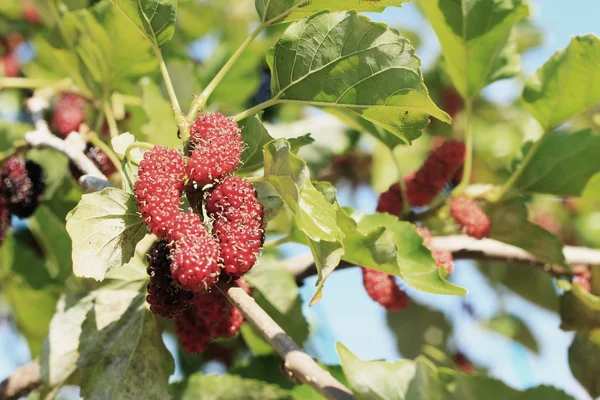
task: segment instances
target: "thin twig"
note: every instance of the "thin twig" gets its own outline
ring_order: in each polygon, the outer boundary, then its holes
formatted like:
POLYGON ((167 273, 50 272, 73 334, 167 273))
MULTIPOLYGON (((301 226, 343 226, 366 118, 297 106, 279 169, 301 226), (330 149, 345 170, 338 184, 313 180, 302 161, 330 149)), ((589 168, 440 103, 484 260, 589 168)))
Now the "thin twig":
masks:
MULTIPOLYGON (((462 235, 433 237, 431 249, 451 251, 455 260, 463 259, 493 261, 499 261, 514 264, 526 265, 542 269, 554 277, 567 276, 572 274, 563 267, 548 264, 538 259, 523 249, 491 239, 480 240, 462 235)), ((567 264, 573 265, 582 264, 589 265, 600 264, 600 250, 582 247, 564 246, 563 251, 567 264)), ((288 269, 295 277, 297 282, 301 284, 305 278, 316 274, 316 267, 311 255, 306 255, 284 260, 288 269)), ((342 261, 336 269, 354 267, 356 265, 342 261)))
POLYGON ((80 178, 79 183, 83 189, 87 192, 99 191, 108 186, 111 186, 106 177, 84 153, 86 143, 77 132, 72 132, 63 140, 51 133, 47 123, 43 117, 43 110, 48 107, 47 98, 42 94, 37 94, 27 100, 27 107, 31 113, 35 126, 34 130, 26 133, 24 139, 29 146, 36 148, 51 148, 65 154, 84 175, 80 178))
POLYGON ((217 287, 228 299, 231 303, 237 307, 252 326, 256 328, 260 333, 283 358, 285 371, 289 374, 291 378, 310 386, 326 398, 332 400, 346 400, 355 399, 351 392, 339 382, 327 371, 323 369, 295 343, 291 337, 256 303, 254 299, 250 296, 234 282, 229 283, 220 282, 217 287))
POLYGON ((42 385, 42 381, 40 373, 40 366, 38 361, 34 360, 27 364, 16 369, 11 376, 0 383, 0 400, 15 400, 21 397, 27 396, 28 394, 42 385))

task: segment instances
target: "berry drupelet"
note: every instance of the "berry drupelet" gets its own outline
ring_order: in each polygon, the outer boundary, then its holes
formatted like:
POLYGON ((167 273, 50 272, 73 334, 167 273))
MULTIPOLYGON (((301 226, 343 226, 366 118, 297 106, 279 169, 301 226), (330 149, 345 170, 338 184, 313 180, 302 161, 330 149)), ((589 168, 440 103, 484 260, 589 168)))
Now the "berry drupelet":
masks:
POLYGON ((226 117, 219 113, 205 114, 200 115, 190 129, 190 156, 186 168, 186 173, 190 179, 196 183, 198 187, 202 187, 211 182, 222 178, 236 170, 241 160, 242 146, 242 139, 239 126, 232 119, 226 117))
POLYGON ((178 286, 172 278, 171 271, 170 250, 165 240, 158 240, 150 250, 147 256, 148 265, 147 270, 150 280, 147 286, 147 290, 148 294, 146 299, 150 306, 151 311, 155 314, 160 315, 166 318, 174 318, 183 313, 193 302, 194 296, 193 292, 184 290, 178 286))
POLYGON ((206 198, 206 205, 209 215, 214 222, 213 231, 219 242, 221 253, 222 267, 227 275, 235 279, 239 278, 249 270, 256 263, 258 254, 264 242, 264 207, 258 200, 258 195, 252 184, 244 179, 234 176, 229 176, 216 184, 214 188, 206 198))
POLYGON ((2 183, 2 194, 6 199, 10 213, 20 218, 26 218, 31 216, 35 212, 45 188, 45 176, 40 165, 32 161, 23 159, 22 157, 15 156, 6 161, 2 167, 1 179, 2 183))

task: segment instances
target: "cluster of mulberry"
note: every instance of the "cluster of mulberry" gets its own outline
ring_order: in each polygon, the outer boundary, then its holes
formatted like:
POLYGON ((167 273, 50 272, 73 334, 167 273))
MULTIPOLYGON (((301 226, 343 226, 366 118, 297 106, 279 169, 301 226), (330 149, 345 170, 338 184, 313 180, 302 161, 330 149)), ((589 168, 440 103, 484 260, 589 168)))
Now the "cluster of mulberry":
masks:
MULTIPOLYGON (((215 289, 207 292, 196 292, 194 298, 190 307, 183 311, 183 313, 175 318, 175 331, 184 350, 189 353, 194 353, 203 352, 212 339, 223 338, 229 338, 238 332, 244 321, 244 317, 236 307, 229 303, 227 299, 217 290, 215 289)), ((239 286, 245 289, 248 294, 251 294, 250 290, 243 278, 236 281, 239 286)))
POLYGON ((14 215, 20 218, 28 218, 35 212, 45 188, 45 176, 40 165, 32 161, 23 159, 22 157, 14 156, 9 159, 2 165, 2 169, 0 177, 0 245, 4 239, 4 233, 10 224, 10 214, 14 215))
POLYGON ((84 97, 71 93, 62 93, 55 104, 51 122, 51 127, 54 133, 59 137, 66 138, 70 133, 79 131, 80 125, 85 122, 86 116, 87 101, 84 97))
POLYGON ((400 311, 406 308, 409 303, 409 299, 407 293, 400 288, 394 278, 394 277, 385 273, 362 267, 363 279, 363 284, 367 293, 371 299, 375 301, 385 308, 388 311, 400 311))
MULTIPOLYGON (((410 205, 419 207, 428 205, 441 191, 448 182, 455 184, 459 183, 462 176, 462 165, 464 161, 466 149, 463 143, 453 140, 449 140, 440 145, 436 150, 432 152, 423 165, 418 171, 407 175, 404 179, 406 190, 407 200, 410 205)), ((377 212, 386 212, 397 216, 403 211, 404 202, 399 183, 393 183, 388 190, 381 194, 377 207, 377 212)))
POLYGON ((200 188, 213 181, 221 179, 235 171, 240 163, 242 150, 242 139, 239 127, 235 122, 219 113, 200 115, 190 129, 190 157, 186 166, 186 173, 190 180, 196 183, 200 188))
POLYGON ((431 153, 419 170, 415 173, 405 178, 407 189, 408 202, 413 206, 427 206, 442 190, 446 183, 457 178, 456 173, 463 165, 466 153, 466 149, 463 143, 453 140, 448 140, 431 153))
MULTIPOLYGON (((454 141, 447 141, 438 148, 428 159, 420 170, 406 177, 407 194, 410 205, 427 205, 441 190, 448 180, 454 176, 464 160, 464 145, 454 141), (431 182, 424 181, 431 178, 431 182)), ((363 267, 363 284, 369 296, 389 311, 400 311, 408 305, 409 300, 407 295, 397 284, 393 276, 380 272, 371 270, 363 267)), ((403 210, 404 201, 399 183, 394 183, 384 192, 380 196, 377 206, 376 211, 398 216, 403 210)), ((425 227, 418 227, 417 232, 422 236, 424 245, 431 250, 434 259, 438 268, 444 269, 447 275, 451 274, 454 268, 453 258, 450 252, 431 248, 431 234, 425 227)))
POLYGON ((491 222, 486 214, 476 202, 472 200, 464 198, 454 198, 450 204, 450 212, 455 221, 459 223, 467 234, 478 239, 481 239, 489 236, 491 227, 491 222))
MULTIPOLYGON (((242 315, 214 286, 219 279, 236 279, 241 286, 245 284, 241 278, 256 262, 264 241, 264 210, 251 183, 232 174, 240 163, 242 148, 242 138, 237 124, 219 113, 200 116, 191 128, 190 155, 187 160, 177 151, 158 146, 146 152, 139 166, 138 179, 134 186, 137 204, 143 220, 153 233, 161 239, 151 250, 148 258, 150 279, 147 300, 153 313, 169 318, 175 318, 175 329, 185 350, 189 352, 202 351, 212 338, 226 338, 236 333, 244 320, 242 315), (189 198, 189 190, 204 194, 204 202, 209 219, 204 223, 199 215, 191 211, 183 212, 179 204, 185 189, 189 198)), ((196 211, 202 213, 202 203, 196 211)))
POLYGON ((218 239, 221 251, 221 255, 224 271, 227 275, 235 279, 239 278, 249 270, 256 262, 258 254, 264 243, 263 217, 264 213, 263 205, 259 202, 257 193, 251 183, 235 176, 228 176, 212 190, 206 200, 207 210, 214 222, 213 231, 218 239))
MULTIPOLYGON (((88 159, 90 159, 103 175, 109 177, 118 171, 115 166, 107 155, 98 147, 90 143, 88 143, 85 148, 84 153, 88 159)), ((74 179, 78 180, 83 174, 71 160, 69 163, 69 168, 74 179)))

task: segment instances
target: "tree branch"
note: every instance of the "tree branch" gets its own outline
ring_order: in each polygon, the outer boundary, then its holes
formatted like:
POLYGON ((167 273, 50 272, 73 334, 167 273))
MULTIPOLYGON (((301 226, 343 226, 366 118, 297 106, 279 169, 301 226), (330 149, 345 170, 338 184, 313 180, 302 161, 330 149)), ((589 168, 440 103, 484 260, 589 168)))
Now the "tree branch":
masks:
MULTIPOLYGON (((491 239, 484 239, 480 240, 461 235, 433 237, 431 247, 433 249, 451 251, 455 260, 462 259, 496 261, 526 265, 542 269, 551 275, 556 277, 572 275, 565 268, 548 264, 538 259, 523 249, 491 239)), ((563 251, 567 264, 573 265, 580 264, 600 264, 600 250, 582 247, 564 246, 563 251)), ((316 267, 311 255, 307 255, 285 260, 288 269, 295 277, 298 284, 308 277, 316 274, 316 267)), ((342 261, 336 269, 353 267, 356 265, 342 261)))
POLYGON ((35 125, 35 130, 26 133, 24 138, 26 143, 33 148, 51 148, 65 154, 83 174, 79 181, 79 185, 88 193, 101 190, 106 187, 113 186, 108 182, 107 178, 85 154, 86 144, 78 132, 72 132, 63 140, 51 133, 47 123, 43 117, 43 110, 49 107, 47 97, 44 92, 37 93, 32 97, 27 100, 27 107, 31 114, 35 125))
POLYGON ((11 376, 0 383, 0 400, 15 400, 21 397, 26 396, 31 392, 41 386, 42 382, 40 374, 40 366, 38 361, 35 360, 27 364, 16 369, 11 376))
POLYGON ((227 298, 230 302, 238 308, 251 325, 255 327, 260 333, 280 355, 283 359, 285 371, 293 379, 310 386, 326 398, 332 400, 346 400, 355 399, 351 392, 339 382, 327 371, 323 369, 293 341, 275 321, 256 303, 254 299, 250 296, 234 282, 229 283, 220 282, 217 287, 227 298))

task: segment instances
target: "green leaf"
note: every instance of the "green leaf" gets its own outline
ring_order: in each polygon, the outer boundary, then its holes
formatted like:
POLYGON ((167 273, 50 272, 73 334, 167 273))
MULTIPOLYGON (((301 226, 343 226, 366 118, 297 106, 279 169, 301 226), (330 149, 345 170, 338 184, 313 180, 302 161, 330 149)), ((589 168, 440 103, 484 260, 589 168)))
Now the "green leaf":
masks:
POLYGON ((344 260, 356 265, 362 266, 400 277, 408 284, 417 289, 431 293, 453 295, 466 295, 467 291, 463 288, 454 285, 443 278, 440 270, 436 265, 429 249, 424 246, 422 237, 418 234, 414 225, 408 222, 400 221, 397 217, 387 214, 377 214, 361 216, 357 223, 347 216, 340 221, 346 235, 344 242, 346 252, 343 256, 344 260))
POLYGON ((174 369, 173 361, 162 340, 158 319, 145 307, 145 294, 129 290, 105 290, 95 298, 94 306, 83 323, 79 349, 80 355, 77 365, 81 372, 81 395, 88 399, 163 399, 168 398, 167 386, 168 378, 174 369))
MULTIPOLYGON (((264 126, 258 116, 253 116, 255 117, 247 118, 240 122, 240 126, 245 148, 242 154, 242 162, 241 167, 235 172, 240 173, 248 173, 253 172, 263 167, 264 161, 264 146, 274 139, 272 138, 264 126)), ((296 153, 299 148, 313 143, 314 142, 309 133, 300 137, 288 139, 292 152, 296 153)))
POLYGON ((126 183, 127 190, 129 193, 133 193, 134 189, 133 187, 138 175, 138 170, 139 164, 143 157, 144 150, 140 148, 133 148, 129 153, 127 158, 126 156, 127 148, 136 141, 135 136, 127 132, 113 138, 112 138, 111 143, 117 156, 122 159, 122 166, 121 166, 126 183))
POLYGON ((597 330, 594 335, 589 336, 581 333, 577 333, 568 351, 568 356, 570 368, 573 375, 589 393, 591 397, 595 399, 600 396, 600 381, 598 377, 600 373, 600 336, 597 330))
POLYGON ((600 136, 594 135, 590 129, 571 134, 555 131, 544 136, 540 145, 514 185, 515 189, 521 192, 551 194, 559 196, 580 196, 585 188, 587 183, 596 173, 600 172, 600 160, 597 155, 600 154, 600 136))
POLYGON ((136 245, 145 235, 147 230, 138 213, 134 195, 115 188, 107 188, 99 192, 84 195, 78 206, 68 215, 66 228, 73 242, 73 267, 75 275, 102 280, 106 272, 111 269, 119 267, 126 263, 133 257, 136 245))
POLYGON ((359 400, 478 400, 482 399, 491 400, 573 400, 562 391, 546 386, 541 386, 521 392, 509 387, 501 381, 480 374, 466 374, 446 368, 438 368, 432 363, 423 357, 419 357, 415 361, 401 360, 393 363, 381 361, 362 361, 355 356, 339 342, 337 348, 342 364, 343 369, 353 391, 359 400))
POLYGON ((272 72, 271 91, 275 102, 342 108, 390 131, 408 143, 420 136, 422 128, 426 126, 430 115, 450 124, 452 119, 433 103, 423 82, 419 60, 410 44, 395 31, 382 24, 372 22, 354 11, 333 13, 323 12, 290 25, 276 45, 268 54, 267 60, 272 72))
POLYGON ((537 341, 525 323, 518 317, 514 315, 504 314, 500 314, 484 322, 483 326, 511 339, 512 339, 526 347, 535 353, 539 352, 537 341))
POLYGON ((591 177, 588 181, 581 195, 583 199, 588 200, 600 200, 600 172, 591 177))
POLYGON ((77 299, 72 296, 62 296, 57 306, 56 312, 52 318, 50 324, 49 333, 44 343, 40 357, 40 369, 43 382, 50 387, 61 386, 76 370, 76 363, 79 357, 79 353, 78 349, 82 328, 81 327, 88 313, 92 307, 95 292, 83 298, 77 299))
POLYGON ((311 15, 315 13, 326 9, 332 11, 355 10, 365 12, 383 12, 387 6, 392 6, 401 7, 401 3, 409 0, 380 0, 374 1, 352 0, 317 0, 313 1, 293 0, 255 0, 255 4, 257 12, 262 21, 277 20, 285 17, 286 21, 297 20, 311 15))
POLYGON ((472 99, 487 85, 497 80, 516 76, 520 70, 520 62, 515 38, 510 35, 516 23, 528 15, 529 11, 523 0, 427 0, 418 2, 436 33, 441 44, 446 69, 459 93, 466 99, 472 99))
POLYGON ((48 273, 50 269, 45 262, 27 242, 30 238, 17 237, 12 231, 6 231, 3 244, 0 248, 0 285, 3 297, 10 307, 15 317, 18 329, 27 341, 33 357, 39 354, 45 337, 48 331, 48 326, 54 313, 55 305, 62 289, 62 285, 57 285, 48 273))
POLYGON ((473 374, 453 373, 455 380, 452 390, 452 395, 446 398, 453 400, 478 400, 482 399, 491 400, 503 400, 507 399, 516 400, 573 400, 572 397, 557 389, 547 386, 540 386, 521 392, 509 387, 501 381, 484 375, 473 374))
POLYGON ((248 324, 243 324, 240 329, 241 335, 246 345, 255 356, 265 356, 275 354, 275 352, 271 345, 267 342, 255 328, 248 324))
POLYGON ((259 259, 259 264, 244 276, 253 289, 253 296, 258 304, 292 337, 297 344, 301 345, 308 337, 309 331, 308 324, 302 313, 302 303, 294 276, 288 270, 286 266, 273 257, 264 256, 259 259))
POLYGON ((174 33, 175 27, 178 0, 111 0, 116 6, 120 8, 123 12, 148 38, 152 42, 161 47, 170 40, 174 33))
POLYGON ((253 117, 244 119, 240 124, 243 140, 246 146, 242 154, 242 165, 237 171, 241 173, 255 171, 263 166, 263 162, 264 158, 263 153, 264 146, 268 143, 273 140, 257 115, 253 117))
POLYGON ((2 283, 3 294, 10 305, 16 319, 19 331, 26 339, 30 349, 32 357, 37 357, 41 351, 44 340, 47 334, 50 322, 55 310, 55 306, 63 286, 53 284, 47 285, 42 288, 31 287, 21 276, 14 274, 7 280, 2 283))
POLYGON ((279 139, 270 142, 264 146, 264 176, 281 199, 288 207, 294 215, 297 230, 306 238, 302 242, 308 245, 314 257, 319 276, 316 293, 312 300, 312 304, 320 299, 323 285, 326 278, 339 263, 340 258, 344 251, 343 242, 344 234, 336 222, 337 205, 329 203, 317 189, 311 184, 309 171, 304 160, 293 154, 290 143, 284 139, 279 139))
POLYGON ((588 332, 600 328, 600 297, 594 295, 586 291, 579 285, 560 280, 558 284, 564 291, 560 298, 560 307, 561 323, 560 327, 562 330, 571 331, 575 330, 579 331, 588 332))
POLYGON ((32 62, 27 64, 25 71, 28 75, 36 78, 55 79, 68 78, 89 97, 100 98, 108 98, 110 91, 115 90, 125 93, 134 91, 133 82, 142 76, 155 72, 158 66, 156 58, 152 53, 150 45, 144 37, 127 19, 118 9, 108 2, 101 2, 91 8, 65 13, 60 23, 60 30, 56 30, 49 38, 37 39, 37 58, 32 62))
POLYGON ((527 251, 541 260, 553 265, 565 265, 565 260, 562 249, 562 243, 556 236, 544 229, 528 220, 527 209, 523 200, 516 200, 500 203, 488 209, 487 213, 491 221, 491 228, 490 237, 499 241, 519 247, 527 251))
POLYGON ((290 392, 275 385, 265 383, 261 381, 250 379, 245 379, 232 375, 204 375, 197 373, 188 377, 185 381, 171 385, 171 391, 175 400, 211 400, 215 399, 224 400, 294 400, 290 392))
POLYGON ((573 116, 582 112, 600 101, 600 39, 591 34, 583 36, 575 36, 566 49, 556 52, 526 83, 522 97, 523 103, 525 107, 543 127, 545 131, 549 131, 563 123, 573 116))
POLYGON ((363 361, 357 357, 348 349, 342 344, 338 342, 336 345, 336 349, 340 358, 343 370, 353 392, 359 400, 380 400, 405 399, 404 395, 408 390, 410 383, 415 376, 417 368, 416 363, 410 360, 400 360, 395 362, 381 361, 363 361))
POLYGON ((447 343, 451 333, 452 327, 442 312, 435 310, 411 300, 409 306, 401 312, 393 312, 387 313, 387 324, 396 337, 396 342, 397 348, 404 358, 415 358, 421 354, 426 345, 432 346, 442 351, 447 351, 447 343))
POLYGON ((157 84, 148 78, 141 78, 139 85, 142 92, 143 108, 149 120, 147 124, 142 127, 142 132, 145 136, 145 141, 155 144, 160 144, 172 148, 177 148, 181 147, 181 141, 178 137, 178 128, 173 117, 173 111, 171 107, 171 103, 164 98, 157 84))
POLYGON ((29 226, 37 242, 42 248, 48 264, 51 268, 52 277, 61 280, 65 279, 72 273, 72 263, 71 256, 72 250, 71 241, 64 225, 64 221, 51 211, 45 204, 41 204, 36 210, 35 214, 28 221, 29 226))
POLYGON ((512 265, 494 262, 495 263, 479 263, 479 270, 489 279, 492 284, 501 284, 527 300, 539 306, 554 312, 558 312, 558 295, 552 277, 544 271, 540 269, 522 268, 516 268, 512 265))

